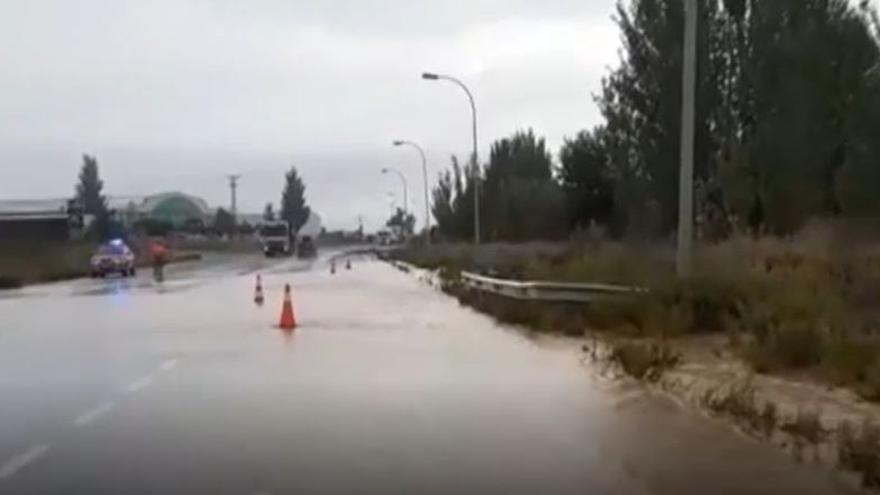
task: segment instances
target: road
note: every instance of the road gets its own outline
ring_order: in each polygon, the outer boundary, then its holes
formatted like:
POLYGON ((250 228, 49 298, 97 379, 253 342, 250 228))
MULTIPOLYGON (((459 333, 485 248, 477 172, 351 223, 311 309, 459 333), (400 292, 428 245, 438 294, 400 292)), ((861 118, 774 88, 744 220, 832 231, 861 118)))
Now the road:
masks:
POLYGON ((470 310, 412 277, 377 261, 356 260, 351 271, 341 269, 332 276, 322 260, 310 267, 294 259, 268 262, 244 256, 173 268, 161 287, 142 274, 137 279, 85 280, 31 287, 0 295, 0 493, 8 495, 102 494, 355 494, 462 493, 791 494, 848 493, 843 484, 824 470, 796 464, 787 455, 736 434, 728 428, 633 387, 608 383, 596 377, 571 343, 553 339, 534 339, 470 310), (299 328, 289 335, 276 328, 284 283, 292 283, 299 328), (252 303, 255 272, 263 273, 267 303, 260 308, 252 303))

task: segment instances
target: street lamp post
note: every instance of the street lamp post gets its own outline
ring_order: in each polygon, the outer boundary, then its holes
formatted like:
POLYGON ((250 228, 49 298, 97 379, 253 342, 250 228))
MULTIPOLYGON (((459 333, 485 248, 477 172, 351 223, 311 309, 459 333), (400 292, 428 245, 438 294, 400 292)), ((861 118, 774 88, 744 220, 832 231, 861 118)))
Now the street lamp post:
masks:
POLYGON ((384 174, 392 173, 397 175, 401 179, 403 188, 403 209, 404 213, 407 213, 408 204, 407 187, 407 182, 404 174, 400 171, 394 168, 387 167, 380 170, 384 174))
POLYGON ((477 115, 475 103, 472 94, 465 84, 456 78, 446 75, 426 72, 422 74, 422 78, 426 80, 444 80, 449 81, 459 86, 466 94, 470 103, 472 112, 473 162, 472 180, 474 192, 474 240, 475 244, 480 244, 480 215, 479 192, 479 166, 478 151, 477 128, 477 115))
POLYGON ((429 198, 428 187, 428 179, 426 159, 424 151, 417 143, 406 140, 395 140, 393 143, 394 146, 410 146, 416 149, 421 156, 422 164, 424 191, 425 222, 426 234, 426 243, 430 245, 431 234, 429 198))

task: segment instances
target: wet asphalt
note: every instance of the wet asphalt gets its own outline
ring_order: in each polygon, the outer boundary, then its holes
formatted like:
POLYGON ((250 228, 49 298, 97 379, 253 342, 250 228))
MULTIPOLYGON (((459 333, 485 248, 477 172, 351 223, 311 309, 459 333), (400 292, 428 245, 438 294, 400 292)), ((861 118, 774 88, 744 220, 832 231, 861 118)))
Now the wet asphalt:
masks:
POLYGON ((550 338, 535 339, 463 307, 428 285, 381 262, 358 258, 350 271, 341 267, 332 275, 325 261, 264 260, 255 256, 227 256, 170 268, 164 284, 154 284, 146 270, 134 279, 79 280, 0 293, 0 495, 109 494, 535 494, 805 494, 852 493, 840 477, 737 434, 725 426, 637 388, 601 379, 581 357, 576 343, 550 338), (289 334, 276 328, 285 283, 291 283, 298 328, 289 334), (253 303, 254 280, 261 273, 267 302, 261 307, 253 303))

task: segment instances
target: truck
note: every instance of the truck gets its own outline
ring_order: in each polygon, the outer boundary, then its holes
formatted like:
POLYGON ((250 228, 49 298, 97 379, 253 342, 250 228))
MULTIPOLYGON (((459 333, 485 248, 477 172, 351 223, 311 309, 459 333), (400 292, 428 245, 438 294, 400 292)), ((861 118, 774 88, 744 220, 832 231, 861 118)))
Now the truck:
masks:
POLYGON ((289 225, 286 221, 280 220, 275 221, 265 221, 260 225, 258 233, 263 252, 266 257, 272 257, 278 255, 287 256, 292 254, 292 245, 289 225))

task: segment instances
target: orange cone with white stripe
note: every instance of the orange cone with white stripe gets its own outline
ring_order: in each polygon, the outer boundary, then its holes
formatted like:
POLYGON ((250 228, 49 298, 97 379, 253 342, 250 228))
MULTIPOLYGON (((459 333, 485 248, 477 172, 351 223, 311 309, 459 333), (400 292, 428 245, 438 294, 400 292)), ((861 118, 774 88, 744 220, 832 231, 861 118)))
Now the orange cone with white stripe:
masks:
POLYGON ((291 289, 289 284, 285 284, 285 288, 284 297, 281 316, 279 325, 280 329, 291 330, 296 327, 296 323, 291 296, 291 289))
POLYGON ((260 275, 257 275, 256 280, 256 285, 255 290, 254 301, 256 305, 261 306, 264 302, 264 298, 260 275))

